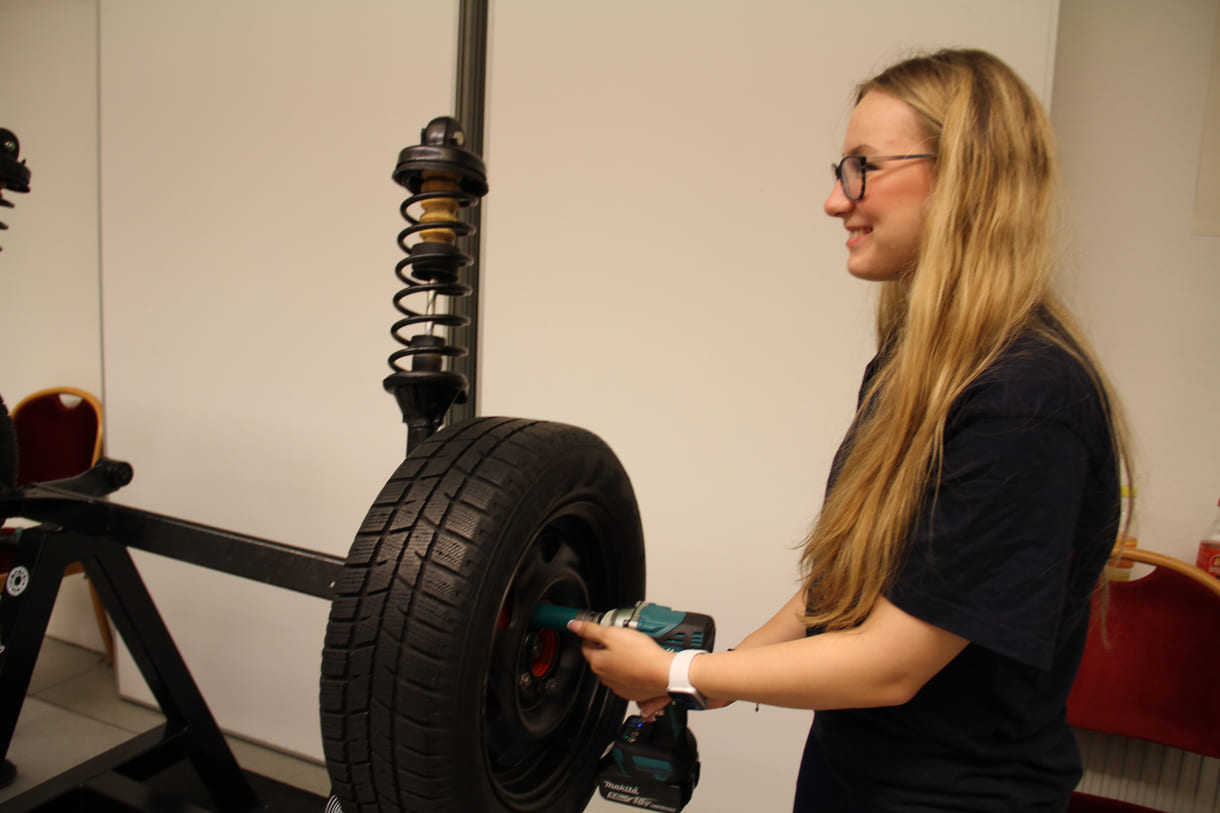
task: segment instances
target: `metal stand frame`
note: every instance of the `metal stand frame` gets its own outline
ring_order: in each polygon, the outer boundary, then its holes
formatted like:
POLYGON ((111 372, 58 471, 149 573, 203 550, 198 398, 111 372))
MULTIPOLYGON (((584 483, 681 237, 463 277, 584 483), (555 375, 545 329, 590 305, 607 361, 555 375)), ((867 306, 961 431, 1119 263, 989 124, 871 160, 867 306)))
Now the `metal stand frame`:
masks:
POLYGON ((0 759, 7 754, 66 565, 80 560, 166 718, 165 723, 4 803, 6 813, 66 811, 145 811, 149 813, 205 813, 202 809, 156 791, 144 782, 182 759, 190 761, 219 811, 238 813, 262 809, 206 704, 127 550, 133 547, 328 600, 343 566, 343 559, 118 505, 43 483, 0 495, 2 513, 50 523, 22 530, 8 584, 0 598, 0 759))
MULTIPOLYGON (((80 561, 166 717, 165 723, 4 803, 4 813, 71 811, 145 811, 149 813, 207 813, 197 807, 154 790, 145 781, 172 765, 189 759, 220 812, 241 813, 262 809, 209 710, 127 550, 132 547, 329 600, 344 563, 340 558, 101 501, 79 491, 53 483, 0 492, 0 516, 28 518, 48 524, 22 531, 7 586, 0 598, 0 759, 6 757, 66 565, 80 561)), ((482 153, 488 0, 460 0, 458 85, 455 106, 477 153, 482 153)), ((462 337, 472 355, 457 365, 471 383, 468 404, 455 408, 449 419, 455 422, 476 414, 478 243, 474 244, 470 284, 474 295, 456 309, 472 320, 462 337)), ((101 495, 114 490, 119 485, 87 493, 101 495)), ((477 214, 463 211, 463 216, 477 224, 477 214)))

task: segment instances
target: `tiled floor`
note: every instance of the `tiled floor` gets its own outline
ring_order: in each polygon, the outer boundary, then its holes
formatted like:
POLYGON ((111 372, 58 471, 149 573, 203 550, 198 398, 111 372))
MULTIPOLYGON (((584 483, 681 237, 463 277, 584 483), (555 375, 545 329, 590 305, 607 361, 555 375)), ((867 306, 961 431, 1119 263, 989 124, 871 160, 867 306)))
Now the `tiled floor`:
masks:
MULTIPOLYGON (((8 754, 18 771, 16 782, 0 791, 0 808, 3 802, 82 762, 160 724, 164 719, 159 712, 119 698, 114 673, 103 655, 50 638, 44 641, 8 754)), ((242 768, 324 796, 330 792, 325 767, 229 736, 229 745, 242 768)))

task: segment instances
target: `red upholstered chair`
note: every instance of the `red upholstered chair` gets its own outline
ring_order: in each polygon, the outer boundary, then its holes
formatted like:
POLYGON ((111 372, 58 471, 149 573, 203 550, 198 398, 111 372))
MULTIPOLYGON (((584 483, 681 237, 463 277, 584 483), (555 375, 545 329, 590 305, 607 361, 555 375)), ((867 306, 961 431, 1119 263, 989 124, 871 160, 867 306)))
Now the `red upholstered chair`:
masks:
MULTIPOLYGON (((16 437, 18 456, 16 482, 18 486, 74 476, 88 470, 102 454, 102 409, 98 399, 86 391, 70 387, 56 387, 38 391, 20 400, 10 411, 16 437)), ((91 586, 90 590, 98 626, 108 659, 113 663, 113 644, 109 622, 99 597, 91 586)), ((0 546, 0 585, 11 566, 13 547, 0 546)), ((65 576, 84 572, 81 563, 74 563, 65 570, 65 576)), ((14 529, 5 528, 3 533, 11 535, 14 529)))
POLYGON ((1106 747, 1112 737, 1140 741, 1108 771, 1106 794, 1076 792, 1068 809, 1073 813, 1102 813, 1106 811, 1213 810, 1220 791, 1206 777, 1216 769, 1203 766, 1207 759, 1220 759, 1220 580, 1185 562, 1149 551, 1125 548, 1120 558, 1153 566, 1151 573, 1128 582, 1111 581, 1104 627, 1095 616, 1078 677, 1068 701, 1068 721, 1079 732, 1087 770, 1090 763, 1089 744, 1106 747), (1185 779, 1189 762, 1202 778, 1186 791, 1173 786, 1185 779), (1178 771, 1162 771, 1160 761, 1165 754, 1178 771), (1153 767, 1139 765, 1144 756, 1158 761, 1153 767), (1124 783, 1136 798, 1120 798, 1124 783), (1094 742, 1087 731, 1109 735, 1094 742))

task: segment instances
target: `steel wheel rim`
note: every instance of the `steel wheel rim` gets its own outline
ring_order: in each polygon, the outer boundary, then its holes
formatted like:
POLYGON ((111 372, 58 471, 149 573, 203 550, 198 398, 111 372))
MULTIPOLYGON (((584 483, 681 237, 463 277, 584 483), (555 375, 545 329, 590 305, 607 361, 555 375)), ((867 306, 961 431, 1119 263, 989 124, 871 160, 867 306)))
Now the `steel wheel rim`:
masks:
POLYGON ((587 740, 610 696, 588 669, 580 652, 580 640, 567 634, 529 629, 528 618, 537 604, 543 602, 578 608, 591 608, 612 600, 608 578, 598 572, 596 523, 583 506, 568 507, 545 523, 522 555, 500 605, 492 641, 482 717, 484 756, 493 788, 511 810, 544 811, 569 778, 578 744, 587 740))

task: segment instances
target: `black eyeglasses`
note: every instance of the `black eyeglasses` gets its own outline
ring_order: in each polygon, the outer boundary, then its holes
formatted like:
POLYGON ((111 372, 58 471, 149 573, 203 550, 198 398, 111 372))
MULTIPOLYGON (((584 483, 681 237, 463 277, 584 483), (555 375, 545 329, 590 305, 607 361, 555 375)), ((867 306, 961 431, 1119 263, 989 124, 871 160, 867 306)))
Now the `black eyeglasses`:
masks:
POLYGON ((901 160, 925 158, 935 158, 937 154, 925 153, 914 154, 877 156, 850 155, 845 157, 837 164, 831 165, 834 176, 842 186, 844 194, 849 201, 858 201, 864 196, 866 171, 875 168, 870 165, 874 162, 893 160, 901 160))

